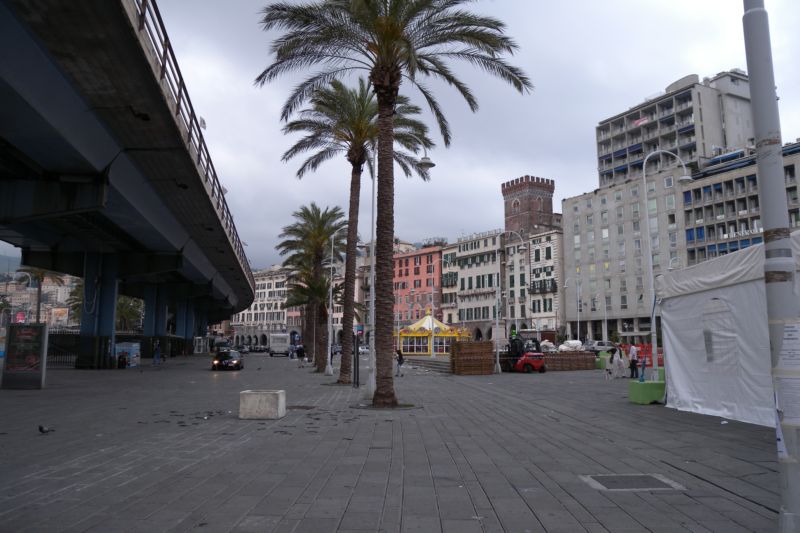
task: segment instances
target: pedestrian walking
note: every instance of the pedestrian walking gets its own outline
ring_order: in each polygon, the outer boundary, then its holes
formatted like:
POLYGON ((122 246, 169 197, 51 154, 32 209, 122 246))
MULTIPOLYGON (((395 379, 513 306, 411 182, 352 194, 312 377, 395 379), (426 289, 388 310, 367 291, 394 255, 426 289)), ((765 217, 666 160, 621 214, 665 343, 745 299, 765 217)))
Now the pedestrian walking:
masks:
POLYGON ((614 360, 616 352, 616 348, 611 348, 608 352, 609 356, 605 368, 605 379, 608 380, 613 379, 614 360))
POLYGON ((629 366, 630 370, 630 378, 639 378, 639 367, 638 348, 632 344, 629 350, 629 356, 630 362, 629 366))
POLYGON ((298 368, 302 368, 304 367, 305 359, 306 355, 304 346, 302 344, 298 344, 296 350, 296 355, 299 361, 299 365, 298 368))
POLYGON ((154 348, 153 357, 153 365, 159 365, 163 362, 162 360, 160 346, 158 342, 157 341, 154 348))
POLYGON ((401 377, 403 377, 402 368, 403 363, 404 365, 404 357, 400 349, 396 349, 396 353, 397 369, 396 376, 401 377))
POLYGON ((632 348, 629 356, 630 362, 629 361, 630 379, 639 378, 639 372, 638 367, 639 363, 638 356, 638 352, 632 348))

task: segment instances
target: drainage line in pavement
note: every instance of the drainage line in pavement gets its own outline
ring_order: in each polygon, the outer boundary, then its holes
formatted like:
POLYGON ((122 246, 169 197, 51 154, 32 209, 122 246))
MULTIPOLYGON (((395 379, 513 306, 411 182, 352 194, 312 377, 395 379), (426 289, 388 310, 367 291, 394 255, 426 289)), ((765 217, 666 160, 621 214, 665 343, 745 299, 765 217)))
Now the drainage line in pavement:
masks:
POLYGON ((714 486, 726 492, 767 510, 778 515, 779 511, 770 507, 762 503, 742 495, 738 494, 727 488, 719 484, 673 464, 663 460, 659 461, 682 472, 714 486))

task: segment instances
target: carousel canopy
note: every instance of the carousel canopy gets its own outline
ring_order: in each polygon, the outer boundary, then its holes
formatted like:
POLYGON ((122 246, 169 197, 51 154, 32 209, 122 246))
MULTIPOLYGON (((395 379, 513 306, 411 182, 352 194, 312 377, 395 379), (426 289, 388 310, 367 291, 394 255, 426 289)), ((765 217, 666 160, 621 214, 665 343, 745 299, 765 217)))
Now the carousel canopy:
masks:
POLYGON ((408 326, 401 331, 401 334, 411 335, 425 333, 429 334, 432 329, 436 335, 449 336, 462 336, 470 334, 460 328, 448 325, 436 319, 428 312, 424 317, 415 323, 408 326))

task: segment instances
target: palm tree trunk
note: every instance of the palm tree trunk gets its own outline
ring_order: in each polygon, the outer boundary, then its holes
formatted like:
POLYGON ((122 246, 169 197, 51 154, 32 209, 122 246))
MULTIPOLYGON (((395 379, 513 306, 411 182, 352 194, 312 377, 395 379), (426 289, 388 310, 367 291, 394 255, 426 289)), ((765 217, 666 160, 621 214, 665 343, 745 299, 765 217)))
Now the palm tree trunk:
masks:
POLYGON ((354 316, 354 302, 358 229, 361 177, 363 164, 353 164, 351 174, 348 225, 346 249, 342 328, 343 335, 342 342, 340 372, 338 383, 343 384, 350 384, 352 380, 352 366, 353 340, 352 336, 354 316))
MULTIPOLYGON (((390 84, 381 86, 375 85, 378 102, 378 124, 379 128, 378 149, 378 171, 375 270, 375 287, 373 287, 375 303, 376 387, 373 399, 373 407, 396 407, 398 404, 393 385, 392 363, 393 359, 393 277, 394 205, 393 146, 394 140, 393 114, 398 88, 390 84)), ((397 84, 399 88, 399 75, 397 84)))

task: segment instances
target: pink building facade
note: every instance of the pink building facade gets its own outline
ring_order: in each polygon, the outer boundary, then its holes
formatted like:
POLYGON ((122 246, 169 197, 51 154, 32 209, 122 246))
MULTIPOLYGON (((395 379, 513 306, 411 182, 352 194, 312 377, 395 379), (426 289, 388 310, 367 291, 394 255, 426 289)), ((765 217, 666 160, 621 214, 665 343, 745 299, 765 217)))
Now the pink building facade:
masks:
POLYGON ((415 322, 433 310, 433 315, 441 321, 443 315, 441 307, 442 251, 441 246, 430 246, 411 251, 394 255, 394 318, 397 329, 407 326, 415 322))

